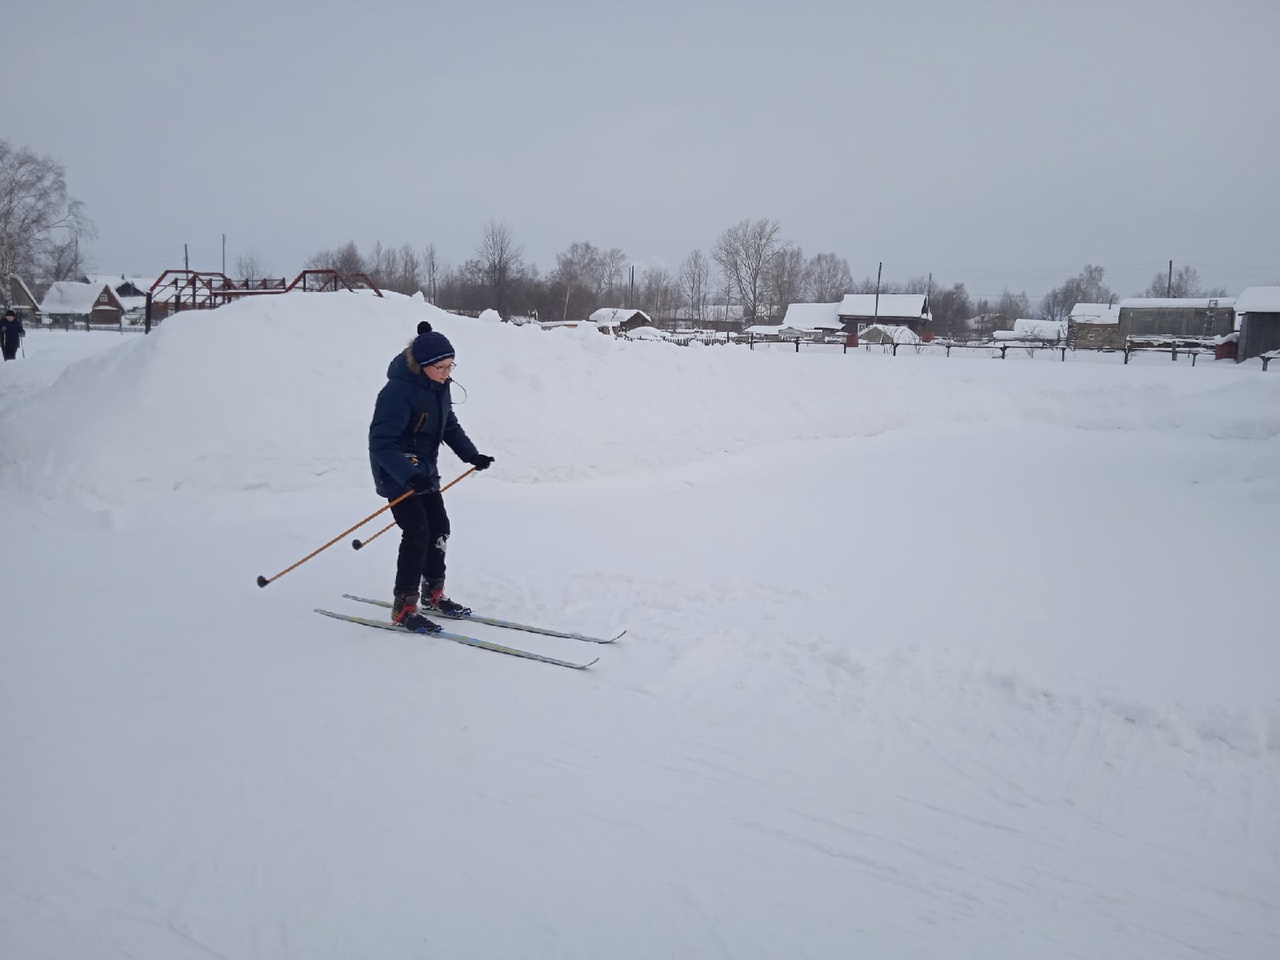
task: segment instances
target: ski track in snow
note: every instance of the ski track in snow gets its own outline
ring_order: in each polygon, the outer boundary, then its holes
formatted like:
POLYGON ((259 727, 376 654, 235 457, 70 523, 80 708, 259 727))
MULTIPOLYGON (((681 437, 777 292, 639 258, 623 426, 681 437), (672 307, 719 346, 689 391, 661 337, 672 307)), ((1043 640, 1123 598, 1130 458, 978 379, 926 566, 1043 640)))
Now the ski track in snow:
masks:
MULTIPOLYGON (((1269 596, 1280 516, 1280 379, 1229 367, 803 355, 670 347, 436 320, 456 341, 470 393, 458 415, 496 468, 451 490, 450 591, 478 609, 529 622, 627 634, 584 674, 316 618, 313 605, 369 613, 339 595, 386 593, 395 536, 356 553, 343 543, 263 592, 252 576, 273 573, 372 508, 359 434, 387 361, 425 306, 327 296, 245 305, 117 345, 90 335, 33 333, 27 362, 0 391, 0 500, 6 580, 0 677, 0 955, 20 957, 914 957, 1269 958, 1280 955, 1280 721, 1274 622, 1247 598, 1269 596), (270 371, 296 392, 319 380, 299 430, 256 381, 270 371), (335 360, 316 330, 348 331, 356 308, 375 334, 335 360), (239 323, 260 325, 261 355, 247 358, 224 341, 239 323), (93 617, 88 628, 53 615, 68 594, 93 617), (192 352, 218 374, 207 383, 182 362, 192 352)), ((474 634, 566 657, 587 645, 475 626, 474 634)))

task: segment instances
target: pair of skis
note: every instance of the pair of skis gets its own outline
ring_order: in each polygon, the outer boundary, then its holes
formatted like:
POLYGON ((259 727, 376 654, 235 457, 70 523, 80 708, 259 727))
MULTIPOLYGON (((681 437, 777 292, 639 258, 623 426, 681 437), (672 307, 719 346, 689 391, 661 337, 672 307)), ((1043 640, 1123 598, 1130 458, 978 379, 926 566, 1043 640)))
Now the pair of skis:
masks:
MULTIPOLYGON (((502 644, 448 631, 427 634, 489 651, 574 669, 584 669, 597 662, 598 658, 585 662, 569 661, 502 644)), ((523 632, 600 644, 615 642, 625 631, 612 638, 595 637, 573 632, 552 629, 469 613, 458 617, 450 617, 435 611, 429 611, 430 617, 458 621, 468 621, 523 632)), ((389 621, 349 615, 317 608, 315 612, 333 618, 376 628, 405 633, 411 632, 389 621)), ((348 594, 343 594, 346 599, 388 608, 393 605, 387 601, 348 594)))

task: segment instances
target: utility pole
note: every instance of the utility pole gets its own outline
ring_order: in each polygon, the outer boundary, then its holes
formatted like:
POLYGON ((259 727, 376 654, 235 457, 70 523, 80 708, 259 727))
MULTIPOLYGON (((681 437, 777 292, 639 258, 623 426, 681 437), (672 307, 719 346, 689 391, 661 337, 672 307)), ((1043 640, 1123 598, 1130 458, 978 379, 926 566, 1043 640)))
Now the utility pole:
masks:
POLYGON ((878 308, 883 262, 879 262, 876 285, 874 311, 873 318, 873 322, 878 322, 878 308))
POLYGON ((1167 297, 1171 298, 1172 294, 1172 285, 1173 263, 1172 258, 1169 262, 1168 272, 1167 297))
POLYGON ((189 272, 189 256, 188 245, 184 243, 184 270, 189 272))
POLYGON ((222 240, 222 273, 226 275, 226 236, 224 232, 221 236, 222 240))
MULTIPOLYGON (((932 285, 932 274, 930 270, 928 277, 926 291, 926 298, 924 306, 925 315, 931 315, 931 310, 930 305, 932 285)), ((922 328, 923 330, 924 322, 922 318, 922 328)))

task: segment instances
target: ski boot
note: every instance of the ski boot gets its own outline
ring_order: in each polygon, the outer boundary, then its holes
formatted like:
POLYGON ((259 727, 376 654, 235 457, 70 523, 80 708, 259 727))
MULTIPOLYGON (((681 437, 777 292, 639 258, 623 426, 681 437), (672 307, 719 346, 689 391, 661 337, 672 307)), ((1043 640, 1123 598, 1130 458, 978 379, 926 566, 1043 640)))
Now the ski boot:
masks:
POLYGON ((424 581, 422 595, 424 607, 429 610, 440 613, 441 615, 453 618, 464 618, 472 612, 471 608, 455 602, 444 596, 443 585, 429 585, 424 581))
POLYGON ((443 628, 425 617, 418 612, 418 605, 419 597, 417 593, 395 594, 391 616, 392 622, 412 632, 423 633, 434 633, 441 632, 443 628))

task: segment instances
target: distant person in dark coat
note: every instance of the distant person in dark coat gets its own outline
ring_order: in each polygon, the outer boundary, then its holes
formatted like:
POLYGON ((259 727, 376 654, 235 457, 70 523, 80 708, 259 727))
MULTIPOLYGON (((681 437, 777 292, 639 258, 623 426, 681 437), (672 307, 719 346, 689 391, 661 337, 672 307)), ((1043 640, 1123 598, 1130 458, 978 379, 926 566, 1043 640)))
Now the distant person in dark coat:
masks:
POLYGON ((13 308, 6 310, 0 323, 0 350, 5 361, 15 359, 22 339, 25 335, 25 331, 13 308))
POLYGON ((443 442, 462 460, 481 470, 487 469, 495 459, 479 453, 453 414, 449 383, 456 363, 454 350, 449 340, 425 322, 419 324, 418 335, 404 352, 392 360, 387 372, 388 381, 378 394, 369 431, 369 453, 376 491, 391 501, 411 490, 416 494, 393 506, 391 511, 402 531, 394 590, 392 621, 416 632, 435 632, 442 628, 419 613, 418 605, 455 617, 469 613, 469 609, 444 597, 445 557, 450 525, 441 494, 437 456, 443 442))

